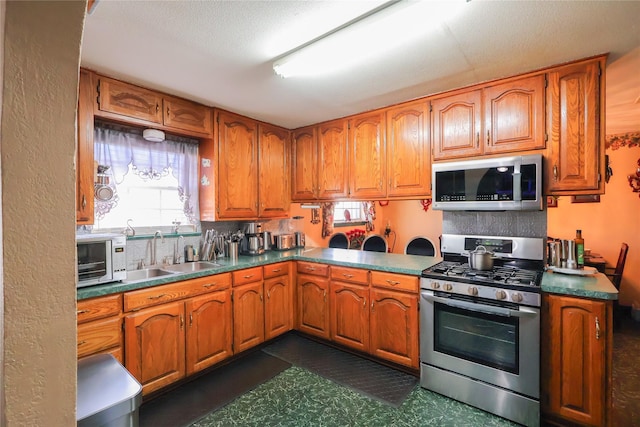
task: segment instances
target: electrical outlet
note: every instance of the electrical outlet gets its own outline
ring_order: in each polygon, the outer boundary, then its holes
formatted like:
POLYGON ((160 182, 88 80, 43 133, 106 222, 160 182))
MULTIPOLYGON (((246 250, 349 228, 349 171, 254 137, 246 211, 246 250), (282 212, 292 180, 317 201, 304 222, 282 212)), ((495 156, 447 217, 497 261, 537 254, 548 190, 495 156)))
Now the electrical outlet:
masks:
POLYGON ((387 225, 384 232, 384 234, 387 238, 390 235, 391 231, 390 227, 391 226, 387 225))

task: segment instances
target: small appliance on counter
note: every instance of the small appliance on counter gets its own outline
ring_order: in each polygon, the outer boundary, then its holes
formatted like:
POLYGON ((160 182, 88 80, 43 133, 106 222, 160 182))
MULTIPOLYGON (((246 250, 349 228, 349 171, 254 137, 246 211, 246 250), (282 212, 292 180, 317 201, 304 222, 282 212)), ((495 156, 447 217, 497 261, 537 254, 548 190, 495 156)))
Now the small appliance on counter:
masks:
POLYGON ((242 254, 251 255, 259 255, 264 253, 264 237, 262 231, 262 224, 254 222, 246 224, 244 228, 244 236, 242 240, 240 251, 242 254))
POLYGON ((299 248, 301 248, 305 247, 305 234, 302 232, 295 232, 295 246, 299 248))
POLYGON ((294 234, 279 234, 274 236, 274 250, 287 250, 295 248, 295 238, 294 234))

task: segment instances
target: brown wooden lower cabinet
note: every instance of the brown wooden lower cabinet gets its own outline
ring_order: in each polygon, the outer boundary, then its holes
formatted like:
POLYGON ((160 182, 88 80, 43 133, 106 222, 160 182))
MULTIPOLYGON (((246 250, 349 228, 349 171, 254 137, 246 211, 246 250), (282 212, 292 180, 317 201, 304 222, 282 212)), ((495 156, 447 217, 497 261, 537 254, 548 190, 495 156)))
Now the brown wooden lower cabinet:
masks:
POLYGON ((327 339, 330 339, 329 302, 329 279, 325 277, 303 274, 298 274, 297 279, 298 305, 298 316, 297 329, 305 333, 327 339))
POLYGON ((264 280, 265 308, 264 321, 265 341, 292 330, 293 326, 292 289, 289 275, 283 275, 264 280))
POLYGON ((547 294, 543 296, 541 371, 541 403, 543 418, 548 422, 560 425, 611 426, 611 377, 612 343, 612 301, 595 300, 547 294))
POLYGON ((104 353, 112 354, 118 361, 123 362, 122 353, 123 336, 122 329, 122 294, 116 294, 79 301, 77 305, 77 357, 80 358, 95 354, 104 353))
POLYGON ((331 335, 331 339, 335 342, 355 349, 364 352, 369 352, 369 308, 368 304, 369 294, 369 290, 368 286, 359 285, 346 283, 332 280, 330 287, 331 335))
POLYGON ((234 324, 233 331, 234 352, 238 353, 255 346, 263 342, 265 338, 264 329, 264 312, 263 281, 246 284, 233 288, 233 320, 234 324))
POLYGON ((370 297, 371 301, 370 322, 370 353, 375 356, 395 363, 417 369, 419 365, 418 310, 418 295, 382 289, 371 288, 370 297))

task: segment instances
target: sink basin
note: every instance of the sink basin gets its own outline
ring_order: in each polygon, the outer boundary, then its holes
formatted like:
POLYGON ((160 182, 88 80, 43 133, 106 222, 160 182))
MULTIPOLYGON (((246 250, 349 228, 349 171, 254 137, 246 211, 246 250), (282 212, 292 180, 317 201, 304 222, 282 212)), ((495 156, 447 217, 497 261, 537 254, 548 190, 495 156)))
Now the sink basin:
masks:
POLYGON ((163 269, 172 273, 186 273, 193 272, 221 267, 220 264, 203 261, 198 261, 196 262, 188 262, 183 264, 179 264, 171 265, 163 267, 163 269))
POLYGON ((142 269, 138 270, 127 271, 127 276, 125 281, 128 282, 143 280, 157 277, 166 276, 174 274, 174 272, 168 271, 158 268, 150 268, 146 269, 142 269))

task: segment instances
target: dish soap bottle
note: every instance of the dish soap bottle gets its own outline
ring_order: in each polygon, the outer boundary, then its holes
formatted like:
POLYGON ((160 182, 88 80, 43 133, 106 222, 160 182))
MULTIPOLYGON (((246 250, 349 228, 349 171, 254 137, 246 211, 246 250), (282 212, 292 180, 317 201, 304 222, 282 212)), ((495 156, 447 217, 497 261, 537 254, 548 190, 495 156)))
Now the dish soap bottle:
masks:
POLYGON ((576 238, 574 239, 575 243, 576 253, 576 257, 577 265, 579 269, 584 269, 584 240, 582 237, 581 230, 577 229, 576 232, 576 238))

